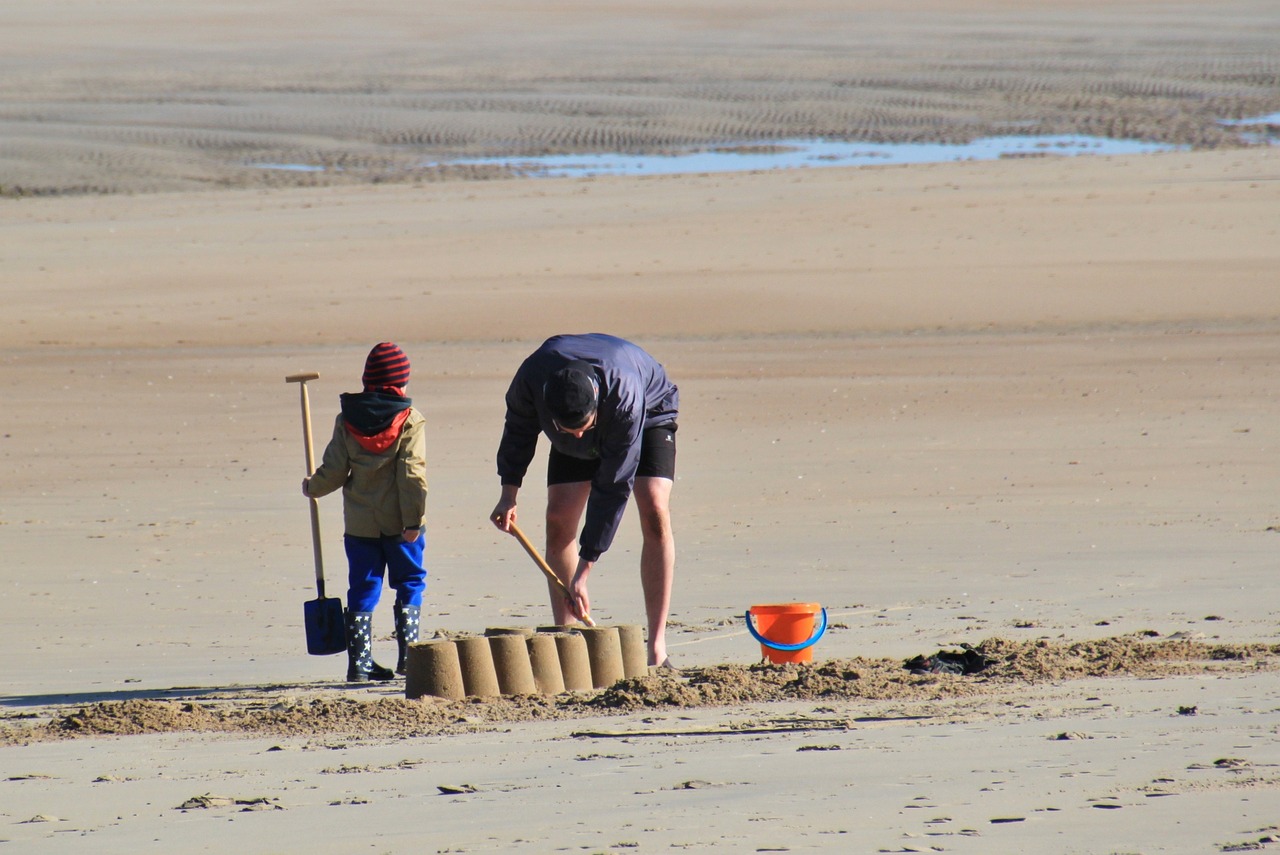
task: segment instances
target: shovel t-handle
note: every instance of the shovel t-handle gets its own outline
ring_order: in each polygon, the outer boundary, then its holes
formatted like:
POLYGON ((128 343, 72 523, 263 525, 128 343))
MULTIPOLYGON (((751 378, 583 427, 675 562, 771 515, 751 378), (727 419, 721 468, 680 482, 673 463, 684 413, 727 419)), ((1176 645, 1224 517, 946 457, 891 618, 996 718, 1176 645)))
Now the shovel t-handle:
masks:
MULTIPOLYGON (((302 418, 307 478, 315 472, 312 426, 307 385, 308 381, 318 379, 320 375, 316 372, 303 372, 287 375, 285 379, 287 383, 298 383, 300 387, 300 402, 302 418)), ((310 497, 309 502, 317 588, 319 599, 325 599, 323 564, 319 526, 319 511, 318 500, 310 497)))
MULTIPOLYGON (((572 595, 561 579, 557 576, 536 548, 522 531, 515 523, 511 522, 509 526, 512 535, 519 541, 521 545, 551 582, 566 598, 572 601, 572 595)), ((581 620, 589 627, 594 627, 595 623, 589 615, 584 615, 581 620)))

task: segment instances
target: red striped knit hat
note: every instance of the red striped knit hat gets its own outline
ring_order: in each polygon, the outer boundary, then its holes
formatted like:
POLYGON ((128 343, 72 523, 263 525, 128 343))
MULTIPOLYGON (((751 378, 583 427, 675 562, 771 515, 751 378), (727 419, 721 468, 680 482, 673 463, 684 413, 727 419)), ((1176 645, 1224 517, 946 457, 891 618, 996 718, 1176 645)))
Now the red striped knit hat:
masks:
POLYGON ((374 389, 382 387, 404 388, 408 383, 410 378, 410 363, 408 358, 400 347, 390 342, 382 342, 373 347, 366 360, 362 381, 366 389, 374 389))

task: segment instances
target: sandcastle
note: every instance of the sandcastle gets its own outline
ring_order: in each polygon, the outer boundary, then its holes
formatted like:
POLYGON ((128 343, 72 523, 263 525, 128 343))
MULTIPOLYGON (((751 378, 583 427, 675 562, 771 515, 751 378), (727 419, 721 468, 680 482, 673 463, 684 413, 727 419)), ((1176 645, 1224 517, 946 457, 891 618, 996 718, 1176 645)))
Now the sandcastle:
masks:
POLYGON ((535 694, 546 695, 606 688, 620 680, 648 673, 643 626, 614 626, 489 627, 484 634, 426 640, 407 645, 405 696, 409 699, 431 696, 449 699, 535 694))

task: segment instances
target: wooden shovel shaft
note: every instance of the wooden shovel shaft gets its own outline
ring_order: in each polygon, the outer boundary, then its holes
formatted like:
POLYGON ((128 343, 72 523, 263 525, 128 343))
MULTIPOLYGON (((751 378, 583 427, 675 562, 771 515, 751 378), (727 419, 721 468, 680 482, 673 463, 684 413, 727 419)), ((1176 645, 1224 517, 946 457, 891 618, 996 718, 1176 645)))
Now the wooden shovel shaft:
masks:
MULTIPOLYGON (((309 478, 315 472, 314 447, 307 381, 318 379, 319 374, 315 372, 304 372, 286 376, 286 382, 297 382, 300 387, 300 400, 303 428, 306 469, 306 474, 309 478)), ((317 590, 319 599, 325 598, 323 564, 319 523, 319 506, 316 498, 310 498, 309 503, 317 590)))
MULTIPOLYGON (((563 582, 555 573, 536 548, 518 526, 513 521, 510 525, 511 532, 553 585, 568 599, 572 600, 572 596, 568 589, 563 582)), ((582 620, 589 627, 594 627, 595 623, 589 615, 584 615, 582 620)))

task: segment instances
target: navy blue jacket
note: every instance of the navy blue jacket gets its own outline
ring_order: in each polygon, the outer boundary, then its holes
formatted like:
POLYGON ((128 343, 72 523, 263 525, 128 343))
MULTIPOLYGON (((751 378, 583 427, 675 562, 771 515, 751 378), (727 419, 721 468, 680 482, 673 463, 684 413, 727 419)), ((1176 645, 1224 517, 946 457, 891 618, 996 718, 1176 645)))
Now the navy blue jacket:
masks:
POLYGON ((580 557, 595 562, 610 547, 632 491, 641 449, 641 436, 644 429, 675 422, 678 414, 678 389, 668 378, 662 365, 640 347, 617 337, 602 334, 558 335, 547 340, 520 365, 507 392, 505 425, 497 456, 497 471, 503 485, 520 486, 534 455, 539 432, 547 436, 555 450, 572 457, 601 460, 593 482, 580 541, 580 557), (596 425, 580 439, 556 430, 543 400, 542 389, 550 375, 572 360, 582 360, 594 368, 601 390, 596 425))

